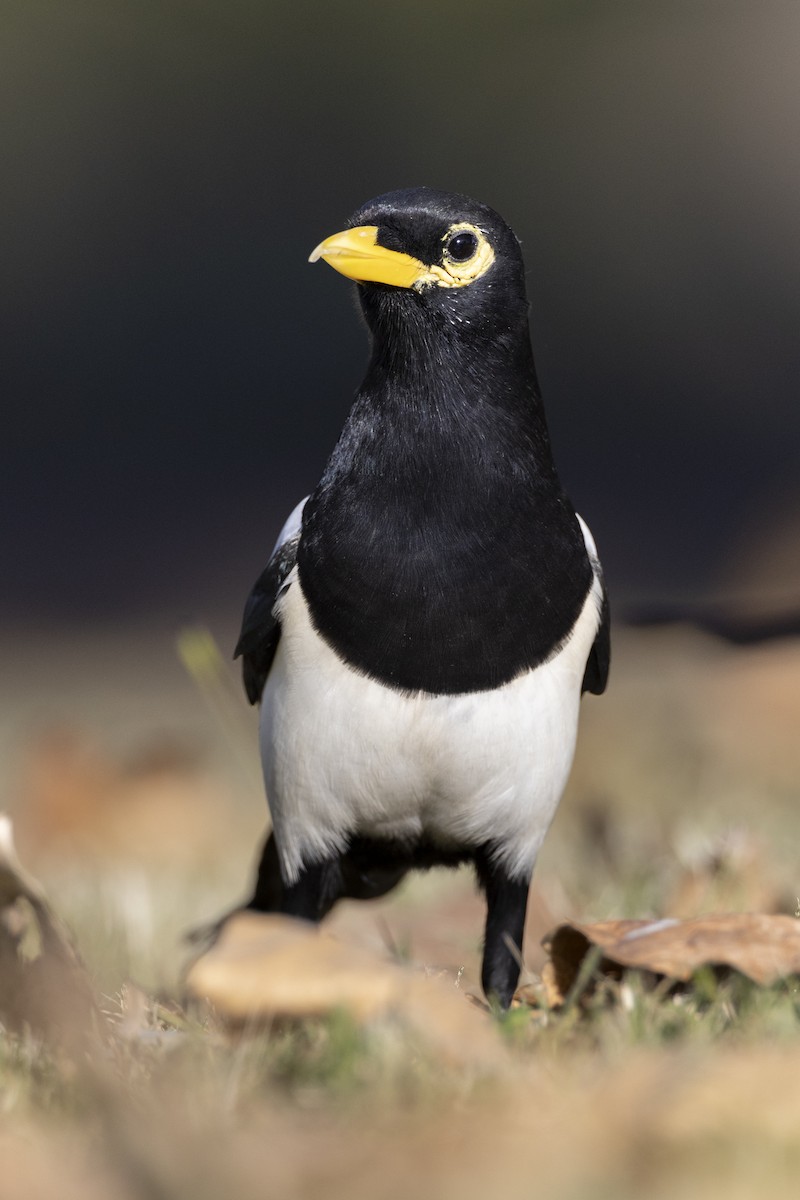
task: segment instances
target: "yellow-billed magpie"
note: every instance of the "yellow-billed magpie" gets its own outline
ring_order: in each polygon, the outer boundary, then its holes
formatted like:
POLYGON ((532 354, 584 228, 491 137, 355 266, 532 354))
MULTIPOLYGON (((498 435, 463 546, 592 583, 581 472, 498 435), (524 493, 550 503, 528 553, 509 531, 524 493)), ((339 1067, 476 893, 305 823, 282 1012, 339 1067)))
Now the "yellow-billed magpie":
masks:
POLYGON ((384 195, 359 208, 342 232, 324 240, 312 254, 355 281, 373 345, 366 376, 318 486, 292 513, 246 605, 237 654, 242 656, 247 697, 261 706, 261 750, 273 829, 263 852, 252 907, 319 921, 339 898, 382 896, 413 867, 473 861, 488 904, 482 978, 485 993, 507 1007, 515 990, 531 871, 572 766, 581 691, 604 691, 609 661, 608 607, 594 541, 561 488, 554 465, 530 344, 523 258, 515 234, 491 208, 461 195, 417 187, 384 195))

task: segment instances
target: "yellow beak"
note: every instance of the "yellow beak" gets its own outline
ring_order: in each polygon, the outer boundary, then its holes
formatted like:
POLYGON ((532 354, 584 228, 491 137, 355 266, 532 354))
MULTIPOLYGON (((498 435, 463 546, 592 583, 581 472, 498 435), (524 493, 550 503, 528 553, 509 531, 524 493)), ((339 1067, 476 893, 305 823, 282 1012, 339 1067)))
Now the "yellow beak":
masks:
POLYGON ((377 244, 378 226, 360 226, 338 233, 326 239, 317 246, 308 259, 312 263, 323 259, 336 270, 351 279, 361 282, 376 282, 398 287, 412 288, 430 280, 430 268, 418 260, 408 255, 387 249, 377 244))

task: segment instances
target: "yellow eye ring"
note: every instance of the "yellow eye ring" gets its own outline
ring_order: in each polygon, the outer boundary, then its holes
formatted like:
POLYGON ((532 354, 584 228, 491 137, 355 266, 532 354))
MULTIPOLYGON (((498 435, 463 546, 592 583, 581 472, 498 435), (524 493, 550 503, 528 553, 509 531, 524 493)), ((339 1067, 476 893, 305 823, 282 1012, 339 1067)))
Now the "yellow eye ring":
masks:
POLYGON ((449 227, 442 240, 443 244, 442 263, 431 266, 429 281, 443 287, 461 287, 467 285, 484 274, 493 264, 495 257, 494 251, 485 234, 478 227, 468 223, 458 223, 449 227), (451 245, 455 248, 473 248, 468 257, 459 260, 451 251, 451 245))

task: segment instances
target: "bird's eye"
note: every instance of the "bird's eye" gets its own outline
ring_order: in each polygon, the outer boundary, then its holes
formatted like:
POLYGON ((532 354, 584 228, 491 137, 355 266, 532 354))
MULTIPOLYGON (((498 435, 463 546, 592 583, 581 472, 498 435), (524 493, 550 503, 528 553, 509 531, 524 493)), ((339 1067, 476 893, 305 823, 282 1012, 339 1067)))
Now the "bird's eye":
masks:
POLYGON ((452 261, 460 263, 466 262, 475 255, 478 245, 478 239, 474 233, 467 231, 460 231, 451 236, 445 246, 446 254, 452 261))

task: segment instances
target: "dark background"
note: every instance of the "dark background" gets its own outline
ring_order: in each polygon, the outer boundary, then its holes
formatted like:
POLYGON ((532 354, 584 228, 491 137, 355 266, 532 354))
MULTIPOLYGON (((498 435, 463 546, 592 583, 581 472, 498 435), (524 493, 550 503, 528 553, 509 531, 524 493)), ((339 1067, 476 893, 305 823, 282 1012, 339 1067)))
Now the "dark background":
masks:
POLYGON ((422 182, 475 195, 499 209, 523 240, 528 268, 534 347, 562 478, 596 535, 619 612, 636 602, 724 594, 746 585, 759 599, 791 599, 800 496, 800 262, 800 7, 793 0, 661 2, 406 0, 403 4, 166 0, 5 0, 0 38, 2 415, 0 478, 1 619, 81 623, 138 619, 164 624, 217 615, 232 624, 286 514, 316 481, 360 378, 367 346, 346 283, 326 267, 305 265, 308 252, 369 196, 422 182))

